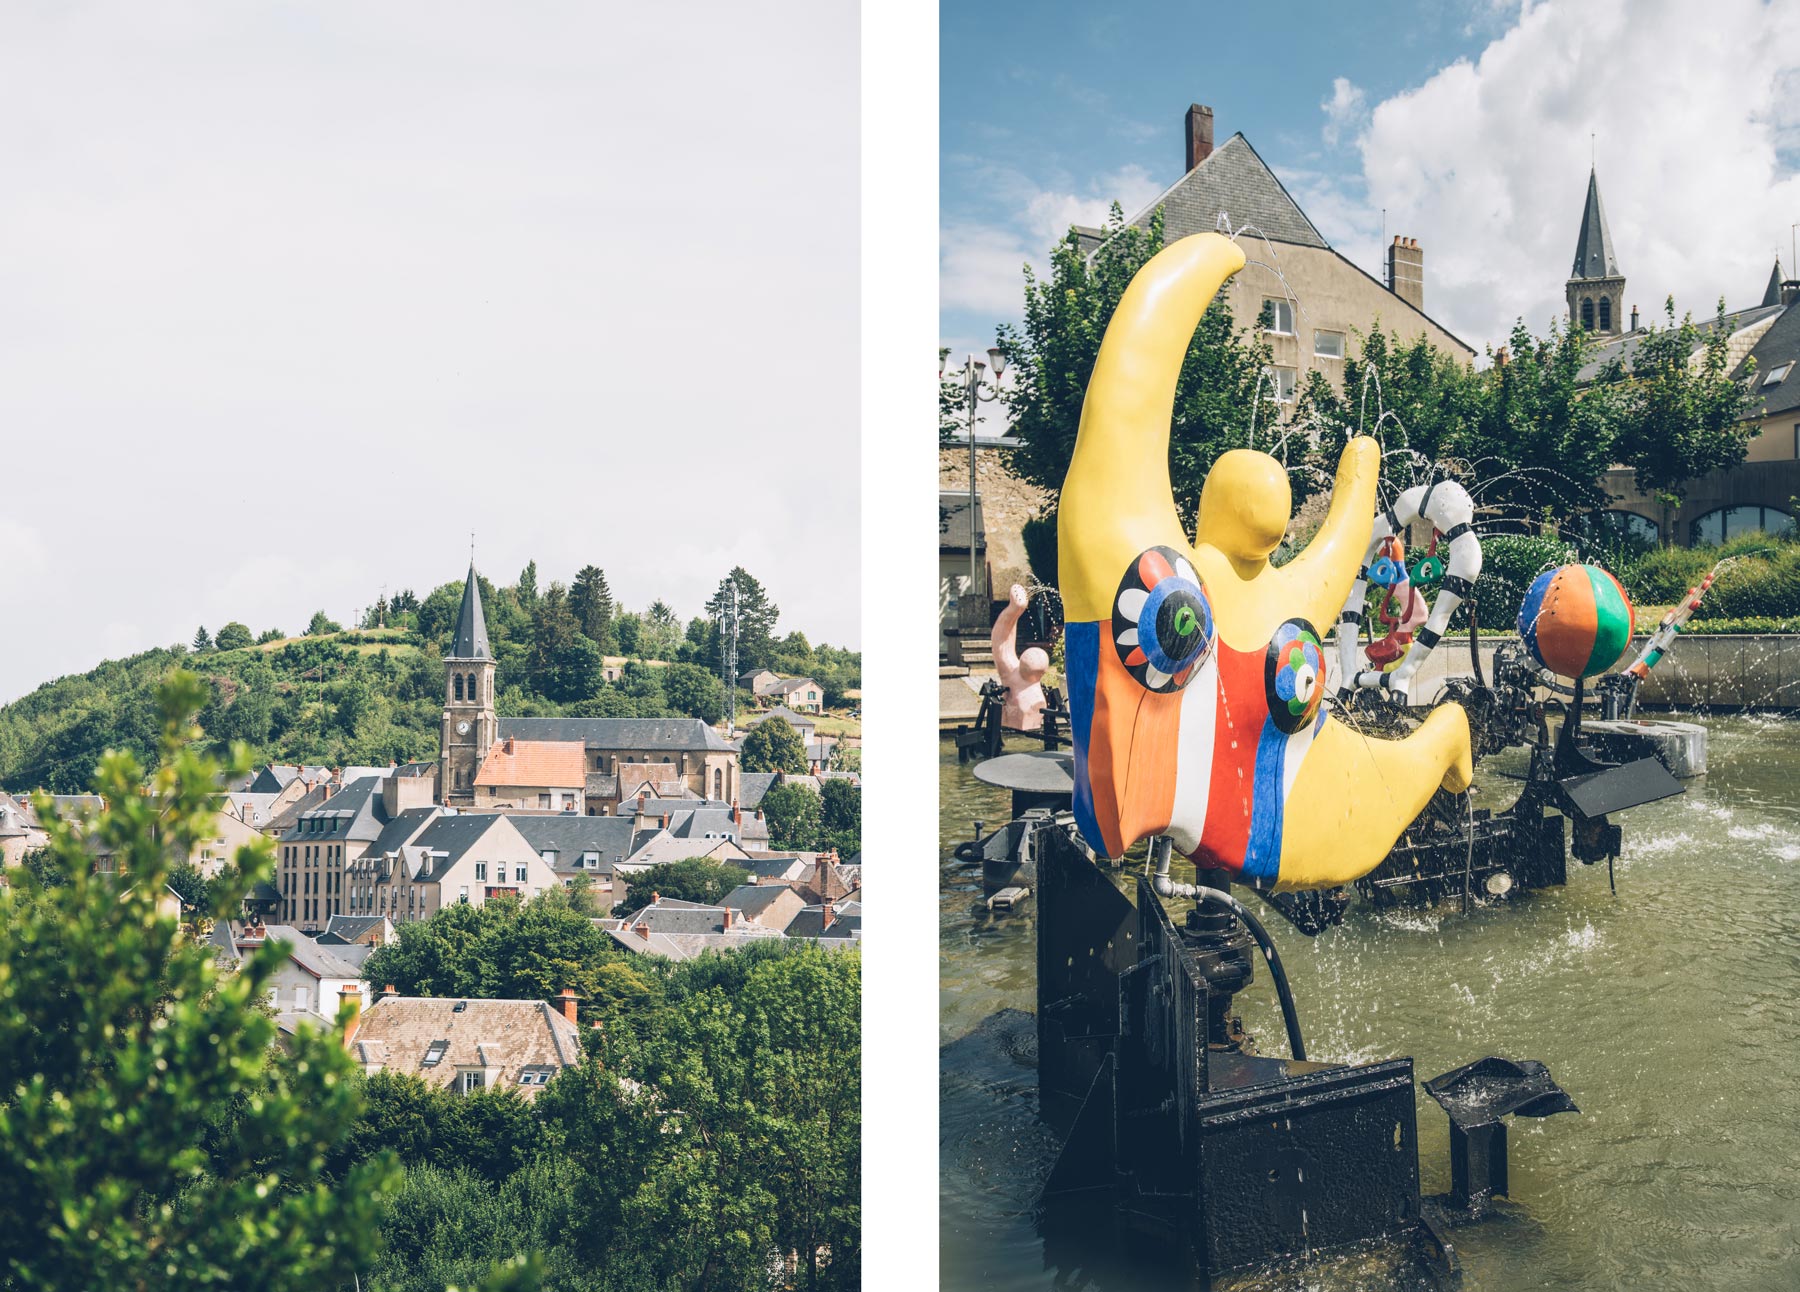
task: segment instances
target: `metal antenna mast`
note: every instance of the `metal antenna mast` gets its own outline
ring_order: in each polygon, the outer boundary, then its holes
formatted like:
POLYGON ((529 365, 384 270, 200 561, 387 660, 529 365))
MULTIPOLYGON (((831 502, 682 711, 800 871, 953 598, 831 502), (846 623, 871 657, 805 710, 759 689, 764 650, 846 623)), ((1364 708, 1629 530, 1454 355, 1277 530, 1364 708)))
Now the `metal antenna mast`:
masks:
POLYGON ((727 738, 735 735, 735 708, 739 630, 739 588, 734 578, 728 582, 728 594, 723 600, 720 615, 720 626, 722 650, 723 681, 725 686, 727 714, 727 738))

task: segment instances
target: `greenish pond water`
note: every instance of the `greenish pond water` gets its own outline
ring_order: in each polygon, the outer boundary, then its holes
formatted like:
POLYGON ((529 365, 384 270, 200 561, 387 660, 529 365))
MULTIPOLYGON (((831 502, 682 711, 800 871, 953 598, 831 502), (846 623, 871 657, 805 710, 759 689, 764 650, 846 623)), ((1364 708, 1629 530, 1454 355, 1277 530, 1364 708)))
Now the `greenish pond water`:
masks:
MULTIPOLYGON (((1343 925, 1309 941, 1270 913, 1266 923, 1287 966, 1311 1058, 1350 1062, 1411 1055, 1419 1081, 1488 1054, 1542 1060, 1583 1111, 1512 1125, 1511 1201, 1497 1218, 1454 1232, 1469 1290, 1534 1289, 1800 1289, 1800 723, 1753 716, 1710 718, 1710 770, 1681 796, 1622 814, 1626 842, 1612 896, 1604 869, 1570 861, 1568 885, 1461 915, 1455 907, 1378 915, 1358 898, 1343 925)), ((996 1011, 1035 1009, 1033 907, 996 919, 979 908, 980 875, 948 858, 977 817, 993 825, 1007 818, 1007 795, 979 784, 946 743, 940 763, 940 1030, 945 1052, 941 1116, 941 1275, 945 1289, 1137 1291, 1143 1284, 1104 1262, 1048 1253, 1032 1207, 1057 1145, 1038 1120, 1030 1048, 982 1032, 996 1011)), ((1422 1184, 1427 1195, 1449 1187, 1447 1118, 1421 1090, 1418 1111, 1422 1184)), ((1260 961, 1254 983, 1237 1001, 1247 1026, 1270 1054, 1286 1050, 1273 990, 1260 961)), ((1522 751, 1482 764, 1476 803, 1501 809, 1517 795, 1522 751)), ((1365 1285, 1360 1275, 1266 1272, 1246 1286, 1331 1292, 1365 1285)))

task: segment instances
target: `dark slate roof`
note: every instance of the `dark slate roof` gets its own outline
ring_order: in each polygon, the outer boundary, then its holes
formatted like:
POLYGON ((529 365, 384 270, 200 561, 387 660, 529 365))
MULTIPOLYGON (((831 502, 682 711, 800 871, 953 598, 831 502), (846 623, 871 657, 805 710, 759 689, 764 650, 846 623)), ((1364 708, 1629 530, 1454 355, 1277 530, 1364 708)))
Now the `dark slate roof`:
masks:
POLYGON ((781 772, 748 772, 740 774, 739 783, 740 788, 739 801, 740 805, 746 812, 758 808, 766 794, 778 782, 781 772))
POLYGON ((476 572, 472 563, 467 577, 455 635, 448 657, 456 659, 492 659, 476 572))
POLYGON ((1597 184, 1596 174, 1592 169, 1571 274, 1572 279, 1593 279, 1616 278, 1620 275, 1597 184))
POLYGON ((1134 226, 1147 227, 1156 208, 1164 209, 1166 244, 1191 234, 1218 230, 1220 213, 1228 215, 1232 232, 1247 225, 1271 241, 1328 249, 1328 242, 1296 204, 1283 185, 1241 133, 1237 133, 1130 220, 1134 226))
POLYGON ((586 816, 571 814, 552 815, 513 815, 508 818, 535 852, 553 851, 556 855, 552 864, 559 871, 580 869, 578 863, 583 851, 598 852, 602 871, 610 871, 614 862, 629 858, 635 841, 632 817, 625 816, 586 816))
POLYGON ((382 834, 387 821, 380 790, 380 780, 375 777, 363 777, 342 789, 318 806, 302 814, 293 827, 292 839, 314 841, 337 840, 374 841, 382 834), (308 829, 313 822, 318 822, 316 829, 308 829))
POLYGON ((849 938, 860 929, 861 915, 839 915, 835 913, 830 926, 826 927, 824 921, 825 907, 815 905, 804 908, 796 914, 783 932, 790 938, 849 938))
POLYGON ((721 900, 721 905, 738 910, 747 918, 759 915, 768 909, 779 897, 792 891, 786 884, 746 884, 734 889, 721 900))
POLYGON ((685 807, 671 812, 669 831, 676 838, 699 839, 711 834, 735 838, 741 833, 739 825, 734 819, 731 808, 704 808, 691 810, 685 807))
POLYGON ((1770 278, 1766 287, 1764 296, 1761 303, 1764 306, 1779 305, 1781 300, 1781 288, 1782 280, 1781 267, 1777 256, 1773 265, 1770 278))
POLYGON ((420 807, 405 810, 387 822, 368 850, 369 854, 377 856, 398 852, 405 844, 412 842, 415 836, 434 818, 443 810, 436 807, 420 807))
POLYGON ((737 749, 699 718, 585 718, 501 717, 498 722, 498 737, 532 741, 579 742, 593 749, 671 751, 733 751, 737 749))
POLYGON ((328 917, 326 929, 316 940, 322 945, 352 944, 386 922, 387 917, 382 915, 362 916, 335 914, 328 917))
MULTIPOLYGON (((1755 361, 1751 390, 1752 395, 1751 416, 1756 417, 1785 413, 1800 407, 1800 365, 1792 369, 1775 385, 1763 385, 1769 376, 1787 364, 1800 364, 1800 309, 1786 309, 1759 340, 1749 357, 1755 361)), ((1750 370, 1747 362, 1737 370, 1740 377, 1750 370)))
POLYGON ((720 907, 702 907, 694 904, 673 902, 665 900, 645 907, 629 920, 630 928, 648 927, 653 933, 678 934, 695 934, 720 933, 724 931, 725 911, 720 907))
POLYGON ((413 846, 446 855, 441 858, 433 857, 429 875, 421 874, 420 879, 425 882, 455 865, 493 829, 500 825, 504 819, 499 814, 461 814, 440 816, 431 822, 412 842, 413 846))

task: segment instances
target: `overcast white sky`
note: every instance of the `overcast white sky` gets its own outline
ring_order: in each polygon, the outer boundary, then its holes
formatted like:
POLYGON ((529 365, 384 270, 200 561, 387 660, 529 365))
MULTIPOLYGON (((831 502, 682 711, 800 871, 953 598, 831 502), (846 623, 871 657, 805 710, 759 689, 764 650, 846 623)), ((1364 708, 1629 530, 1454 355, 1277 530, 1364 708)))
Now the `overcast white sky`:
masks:
POLYGON ((0 696, 231 620, 297 632, 316 608, 346 620, 386 587, 426 591, 465 572, 472 529, 482 572, 503 583, 535 556, 543 583, 598 563, 628 609, 661 597, 690 617, 734 564, 769 586, 787 628, 842 645, 859 643, 857 7, 837 0, 800 0, 774 10, 710 0, 677 7, 607 3, 321 5, 258 3, 6 5, 0 13, 0 423, 6 470, 0 544, 11 608, 0 658, 0 696))

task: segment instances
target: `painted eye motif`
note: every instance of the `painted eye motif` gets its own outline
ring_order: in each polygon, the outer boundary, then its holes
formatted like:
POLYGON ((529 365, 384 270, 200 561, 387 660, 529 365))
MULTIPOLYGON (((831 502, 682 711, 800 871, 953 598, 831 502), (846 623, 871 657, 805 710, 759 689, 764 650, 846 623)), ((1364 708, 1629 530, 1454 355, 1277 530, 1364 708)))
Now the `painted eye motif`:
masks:
POLYGON ((1189 560, 1166 546, 1145 550, 1126 571, 1116 596, 1112 624, 1115 647, 1127 671, 1149 691, 1168 694, 1182 688, 1211 649, 1216 634, 1209 601, 1189 560))
POLYGON ((1278 627, 1267 649, 1264 669, 1265 689, 1271 720, 1280 731, 1293 735, 1317 718, 1325 690, 1324 654, 1318 633, 1306 619, 1289 619, 1278 627))

